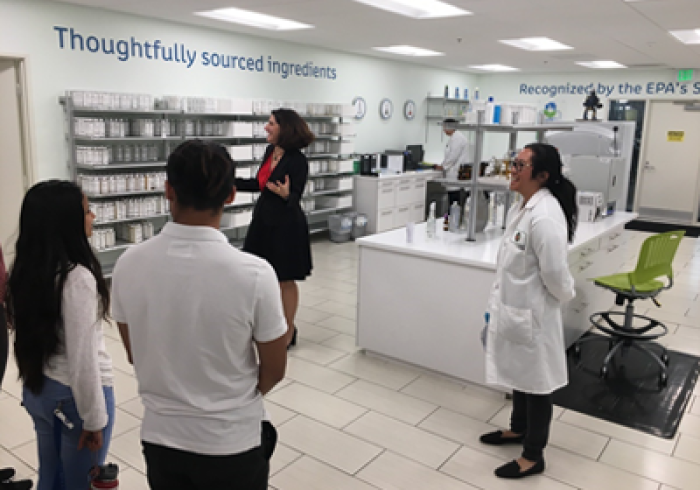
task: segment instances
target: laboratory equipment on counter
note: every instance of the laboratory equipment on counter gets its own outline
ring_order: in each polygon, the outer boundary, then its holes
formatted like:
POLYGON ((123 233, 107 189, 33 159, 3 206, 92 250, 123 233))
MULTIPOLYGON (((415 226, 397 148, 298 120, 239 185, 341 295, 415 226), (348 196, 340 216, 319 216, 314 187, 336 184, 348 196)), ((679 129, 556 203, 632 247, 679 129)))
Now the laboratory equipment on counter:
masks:
POLYGON ((602 215, 607 216, 614 213, 618 202, 623 198, 622 190, 625 174, 625 161, 621 158, 602 157, 577 155, 563 158, 568 171, 568 177, 580 191, 595 192, 602 193, 603 207, 602 215))
POLYGON ((579 191, 576 196, 578 209, 578 222, 593 222, 602 218, 605 206, 603 194, 599 192, 583 192, 579 191))
POLYGON ((572 166, 569 176, 581 191, 596 191, 603 192, 607 210, 606 215, 618 210, 625 210, 628 198, 629 182, 634 144, 635 122, 614 121, 612 122, 597 122, 575 123, 573 131, 551 131, 546 133, 546 142, 558 148, 566 166, 572 166), (596 158, 601 162, 587 169, 579 166, 590 163, 596 158), (586 160, 579 157, 585 156, 594 158, 586 160))

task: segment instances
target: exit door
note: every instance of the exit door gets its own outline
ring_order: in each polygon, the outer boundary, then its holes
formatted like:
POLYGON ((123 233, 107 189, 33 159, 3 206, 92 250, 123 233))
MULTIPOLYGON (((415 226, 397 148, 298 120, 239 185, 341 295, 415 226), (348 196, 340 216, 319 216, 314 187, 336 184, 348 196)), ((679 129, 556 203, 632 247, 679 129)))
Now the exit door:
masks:
POLYGON ((694 224, 698 217, 698 180, 700 172, 700 113, 685 110, 684 106, 668 102, 652 102, 649 106, 649 115, 645 145, 641 162, 638 210, 641 218, 684 224, 694 224))

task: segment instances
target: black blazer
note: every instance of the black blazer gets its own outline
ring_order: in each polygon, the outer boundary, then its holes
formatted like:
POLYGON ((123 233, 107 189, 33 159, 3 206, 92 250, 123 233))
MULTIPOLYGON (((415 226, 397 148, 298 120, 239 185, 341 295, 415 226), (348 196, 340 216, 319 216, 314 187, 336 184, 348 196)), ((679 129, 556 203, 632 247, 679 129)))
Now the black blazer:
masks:
MULTIPOLYGON (((260 219, 265 225, 278 225, 285 224, 290 225, 301 220, 306 224, 305 216, 301 208, 300 203, 308 178, 308 161, 305 155, 299 150, 286 150, 284 154, 270 176, 269 181, 284 183, 285 176, 289 176, 290 186, 290 193, 287 199, 283 198, 266 188, 260 191, 259 183, 257 178, 246 179, 236 178, 235 183, 237 191, 250 192, 260 192, 260 196, 254 209, 253 220, 260 219)), ((274 149, 274 145, 269 145, 266 150, 262 161, 265 162, 274 149)))

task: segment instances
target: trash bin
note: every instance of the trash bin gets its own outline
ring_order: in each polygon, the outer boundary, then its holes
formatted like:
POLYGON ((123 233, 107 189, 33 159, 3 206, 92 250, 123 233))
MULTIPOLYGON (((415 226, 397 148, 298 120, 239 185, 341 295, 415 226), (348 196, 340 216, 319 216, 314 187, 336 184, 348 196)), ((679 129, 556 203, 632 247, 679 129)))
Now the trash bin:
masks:
POLYGON ((351 237, 353 226, 353 219, 346 216, 336 215, 332 215, 328 217, 328 224, 331 241, 338 243, 347 242, 351 237))
POLYGON ((361 237, 365 236, 368 222, 368 217, 364 214, 357 214, 353 219, 353 223, 351 235, 353 239, 361 238, 361 237))

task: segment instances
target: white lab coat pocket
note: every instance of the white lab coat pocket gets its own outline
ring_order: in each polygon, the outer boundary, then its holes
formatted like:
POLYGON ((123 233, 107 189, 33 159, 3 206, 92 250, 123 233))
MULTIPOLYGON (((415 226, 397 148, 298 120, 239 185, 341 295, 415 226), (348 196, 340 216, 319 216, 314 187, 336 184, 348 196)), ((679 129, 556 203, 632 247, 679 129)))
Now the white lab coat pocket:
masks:
POLYGON ((499 335, 511 342, 519 344, 531 345, 534 340, 534 330, 532 310, 512 307, 501 303, 498 314, 498 320, 497 331, 499 335))

